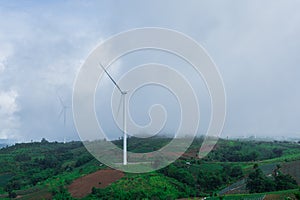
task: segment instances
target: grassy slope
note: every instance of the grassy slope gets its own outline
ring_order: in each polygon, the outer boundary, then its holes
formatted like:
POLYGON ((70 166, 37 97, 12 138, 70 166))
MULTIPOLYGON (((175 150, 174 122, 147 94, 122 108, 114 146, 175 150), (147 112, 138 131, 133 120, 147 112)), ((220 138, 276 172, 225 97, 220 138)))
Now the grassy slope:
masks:
MULTIPOLYGON (((159 196, 165 199, 175 199, 179 197, 188 197, 184 195, 189 192, 189 188, 183 184, 172 178, 166 177, 161 174, 153 172, 148 174, 128 174, 123 178, 104 189, 99 189, 102 198, 117 199, 121 198, 126 199, 149 199, 154 196, 159 196), (185 191, 184 193, 181 191, 185 191)), ((95 195, 90 195, 84 199, 100 199, 95 195)))

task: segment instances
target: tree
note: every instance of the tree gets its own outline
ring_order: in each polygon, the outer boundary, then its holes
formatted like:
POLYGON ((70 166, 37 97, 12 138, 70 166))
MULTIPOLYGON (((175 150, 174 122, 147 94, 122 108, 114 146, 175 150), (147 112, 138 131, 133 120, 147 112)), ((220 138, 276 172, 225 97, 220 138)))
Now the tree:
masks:
POLYGON ((231 177, 238 178, 243 176, 243 172, 241 167, 239 166, 235 166, 230 170, 229 174, 231 177))
POLYGON ((11 198, 16 198, 17 196, 16 192, 12 191, 9 191, 8 193, 8 197, 11 198))
POLYGON ((75 164, 75 167, 78 167, 82 165, 87 163, 93 159, 93 158, 89 153, 88 155, 84 155, 78 158, 78 159, 75 164))
POLYGON ((243 158, 243 161, 253 161, 257 160, 259 154, 255 151, 254 151, 250 153, 245 155, 243 158))
POLYGON ((31 157, 29 155, 25 154, 19 154, 14 157, 15 161, 19 162, 30 161, 31 159, 31 157))
POLYGON ((41 142, 42 144, 49 143, 45 138, 42 138, 41 142))
POLYGON ((300 186, 298 190, 298 191, 294 193, 294 194, 296 198, 296 199, 300 200, 300 186))
POLYGON ((12 180, 8 182, 4 188, 4 189, 6 192, 10 192, 14 190, 20 190, 21 186, 20 182, 17 180, 12 180))
POLYGON ((67 190, 63 185, 59 185, 57 189, 53 189, 52 191, 52 195, 53 195, 52 199, 57 200, 71 200, 73 199, 70 194, 67 190))
POLYGON ((221 176, 218 176, 214 174, 212 175, 211 175, 207 181, 208 189, 210 190, 214 190, 218 188, 222 185, 222 181, 220 177, 221 176))
POLYGON ((283 150, 278 148, 274 148, 272 151, 275 155, 277 157, 281 157, 283 153, 283 150))
POLYGON ((275 178, 276 190, 284 190, 293 189, 297 188, 297 183, 295 179, 293 179, 291 175, 287 174, 286 175, 281 173, 280 171, 277 176, 275 178))
POLYGON ((259 168, 254 169, 254 171, 250 173, 248 178, 246 184, 247 189, 249 189, 250 193, 257 193, 273 191, 278 190, 283 190, 294 189, 298 187, 296 181, 289 175, 282 174, 279 170, 281 166, 277 166, 276 172, 274 174, 274 178, 269 178, 265 176, 259 168))
MULTIPOLYGON (((265 192, 266 190, 266 184, 270 184, 270 182, 264 175, 261 169, 257 168, 252 172, 250 173, 248 178, 246 184, 247 189, 249 189, 250 193, 258 193, 265 192)), ((268 185, 268 190, 270 189, 268 185)))

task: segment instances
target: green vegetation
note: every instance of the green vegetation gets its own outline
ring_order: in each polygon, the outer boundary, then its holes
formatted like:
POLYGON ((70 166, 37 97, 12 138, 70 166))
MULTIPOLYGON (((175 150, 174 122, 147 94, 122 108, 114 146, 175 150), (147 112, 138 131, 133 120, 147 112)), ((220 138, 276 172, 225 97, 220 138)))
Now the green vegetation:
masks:
POLYGON ((72 142, 65 144, 55 142, 51 143, 44 139, 40 142, 17 144, 13 146, 1 149, 0 154, 0 193, 5 194, 6 193, 11 197, 15 196, 15 194, 24 193, 21 191, 28 191, 29 195, 32 191, 28 189, 35 188, 39 188, 38 191, 45 188, 50 192, 54 190, 59 190, 59 187, 66 185, 82 175, 90 173, 99 169, 99 163, 86 151, 81 142, 72 142), (60 184, 56 179, 63 180, 60 184), (82 168, 87 165, 89 167, 82 168))
POLYGON ((296 158, 300 158, 300 153, 299 146, 291 143, 285 142, 277 142, 279 141, 274 142, 252 141, 233 141, 229 142, 222 140, 218 142, 216 148, 203 160, 210 161, 233 162, 240 162, 259 161, 275 159, 286 159, 292 156, 296 156, 296 158))
POLYGON ((167 178, 160 174, 154 173, 143 175, 130 175, 122 179, 117 182, 112 184, 111 186, 104 189, 93 189, 92 195, 89 196, 85 199, 150 199, 154 197, 157 199, 174 199, 186 197, 193 196, 195 195, 195 191, 188 187, 184 184, 178 181, 171 178, 167 178))
POLYGON ((234 166, 226 164, 211 164, 207 163, 203 164, 195 164, 191 166, 187 165, 183 162, 178 161, 174 163, 163 169, 158 171, 164 174, 164 175, 175 179, 182 183, 184 183, 190 187, 196 190, 197 196, 205 196, 211 194, 225 186, 229 183, 237 181, 239 178, 243 177, 243 172, 240 166, 234 166))
MULTIPOLYGON (((295 177, 298 173, 289 175, 284 173, 284 167, 291 161, 297 163, 300 158, 300 151, 299 144, 286 142, 269 142, 247 141, 221 140, 207 157, 201 160, 196 156, 202 143, 202 138, 197 138, 186 153, 174 163, 156 172, 145 174, 127 174, 121 179, 102 189, 93 188, 92 193, 83 199, 171 199, 209 196, 218 199, 240 199, 244 196, 258 198, 270 192, 275 195, 277 190, 281 194, 285 194, 286 190, 294 198, 299 197, 300 193, 295 177), (226 195, 226 191, 241 193, 236 195, 226 195), (261 193, 259 194, 246 194, 248 193, 261 193), (219 191, 225 191, 220 195, 219 191)), ((23 199, 40 199, 44 198, 57 199, 73 199, 66 188, 75 180, 105 167, 91 156, 80 142, 70 142, 65 144, 56 142, 49 142, 44 139, 40 142, 18 144, 8 147, 3 147, 0 151, 0 199, 9 198, 14 198, 18 195, 23 199)), ((171 141, 167 138, 153 138, 147 139, 130 138, 128 142, 128 151, 139 152, 148 152, 159 149, 171 141)), ((122 140, 116 140, 115 144, 122 147, 122 140)))

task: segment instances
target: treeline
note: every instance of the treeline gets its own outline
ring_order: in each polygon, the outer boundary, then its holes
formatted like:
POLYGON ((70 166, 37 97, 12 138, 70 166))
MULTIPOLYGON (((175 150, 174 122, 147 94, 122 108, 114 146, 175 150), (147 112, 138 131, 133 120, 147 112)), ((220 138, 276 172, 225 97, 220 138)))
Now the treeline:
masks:
POLYGON ((287 143, 285 147, 284 144, 276 144, 268 142, 256 142, 252 141, 248 142, 232 141, 225 142, 221 140, 216 146, 208 155, 204 160, 207 161, 233 162, 247 162, 263 160, 275 158, 283 156, 284 152, 288 150, 293 149, 287 145, 287 143))
POLYGON ((212 195, 216 191, 228 184, 237 180, 244 176, 243 172, 241 167, 237 165, 235 166, 224 164, 220 165, 219 168, 212 171, 214 172, 203 169, 200 164, 199 168, 196 170, 191 168, 183 162, 177 162, 170 165, 158 171, 166 176, 171 177, 181 182, 194 189, 196 196, 203 196, 212 195))
POLYGON ((246 185, 249 190, 250 193, 258 193, 276 191, 292 189, 294 189, 298 188, 298 185, 295 179, 291 176, 287 174, 283 174, 280 169, 280 165, 277 165, 277 168, 272 172, 274 173, 270 176, 265 176, 262 171, 258 166, 256 163, 253 168, 253 170, 249 175, 247 179, 247 185, 246 185))

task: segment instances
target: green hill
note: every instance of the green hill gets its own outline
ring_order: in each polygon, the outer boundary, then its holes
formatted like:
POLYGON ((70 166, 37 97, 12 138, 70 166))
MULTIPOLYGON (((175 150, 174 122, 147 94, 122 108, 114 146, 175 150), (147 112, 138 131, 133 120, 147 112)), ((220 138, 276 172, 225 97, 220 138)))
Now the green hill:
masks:
MULTIPOLYGON (((89 195, 84 199, 117 199, 121 197, 125 199, 170 199, 225 195, 227 200, 232 193, 241 193, 245 195, 250 192, 246 185, 249 174, 254 173, 253 165, 257 164, 263 175, 263 179, 278 184, 282 181, 291 181, 285 175, 289 173, 293 179, 299 180, 299 171, 300 151, 299 144, 288 142, 270 142, 254 141, 220 140, 212 151, 202 161, 196 156, 203 139, 197 138, 185 154, 175 162, 168 166, 155 172, 144 174, 127 174, 119 180, 103 188, 91 190, 89 195), (282 166, 279 170, 284 176, 279 181, 277 175, 272 175, 278 165, 282 166)), ((91 156, 86 150, 81 142, 71 142, 67 143, 49 142, 45 139, 40 142, 16 144, 9 147, 5 147, 0 150, 0 198, 17 197, 21 199, 72 199, 67 187, 72 183, 85 177, 85 175, 107 168, 91 156)), ((128 150, 135 152, 149 152, 158 149, 170 142, 169 138, 154 138, 147 139, 129 138, 128 143, 128 150)), ((123 141, 117 140, 115 144, 121 147, 123 141)), ((298 187, 292 184, 288 184, 290 189, 298 187)), ((291 192, 294 196, 298 193, 297 189, 291 192)), ((275 185, 273 190, 277 191, 275 185)))

